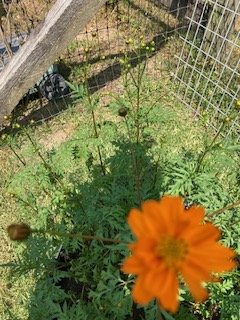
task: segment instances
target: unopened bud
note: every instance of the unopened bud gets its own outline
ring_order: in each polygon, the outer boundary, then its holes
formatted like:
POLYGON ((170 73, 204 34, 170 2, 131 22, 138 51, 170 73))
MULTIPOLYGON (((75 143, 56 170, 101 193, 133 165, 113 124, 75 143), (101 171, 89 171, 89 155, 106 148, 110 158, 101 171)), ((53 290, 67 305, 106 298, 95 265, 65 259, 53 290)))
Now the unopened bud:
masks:
POLYGON ((124 117, 127 115, 127 109, 125 108, 120 108, 118 111, 119 116, 124 117))
POLYGON ((24 240, 24 239, 28 238, 28 237, 31 233, 31 229, 28 225, 24 224, 13 224, 9 226, 8 226, 7 230, 8 234, 11 240, 18 241, 24 240))

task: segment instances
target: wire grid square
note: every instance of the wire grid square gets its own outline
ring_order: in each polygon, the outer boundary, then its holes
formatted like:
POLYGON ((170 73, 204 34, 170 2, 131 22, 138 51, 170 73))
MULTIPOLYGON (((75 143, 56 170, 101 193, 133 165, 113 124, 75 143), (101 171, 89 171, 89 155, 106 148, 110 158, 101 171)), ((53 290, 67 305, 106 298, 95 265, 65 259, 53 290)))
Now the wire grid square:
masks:
POLYGON ((187 18, 190 22, 185 36, 181 37, 182 47, 180 54, 176 56, 178 61, 175 77, 177 88, 176 94, 179 99, 198 116, 206 118, 209 126, 213 128, 218 132, 223 122, 228 116, 231 120, 223 132, 224 137, 231 137, 239 142, 240 138, 239 107, 237 109, 237 102, 240 98, 240 87, 239 83, 240 75, 239 63, 240 43, 239 35, 240 13, 240 2, 235 0, 197 0, 189 9, 187 18))

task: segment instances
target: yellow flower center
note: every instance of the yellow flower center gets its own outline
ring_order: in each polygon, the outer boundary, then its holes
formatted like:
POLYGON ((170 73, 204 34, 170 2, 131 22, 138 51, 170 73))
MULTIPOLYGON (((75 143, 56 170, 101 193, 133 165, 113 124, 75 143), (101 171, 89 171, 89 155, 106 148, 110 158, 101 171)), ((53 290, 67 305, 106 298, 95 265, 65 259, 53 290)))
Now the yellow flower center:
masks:
POLYGON ((186 255, 188 251, 188 247, 186 243, 181 239, 177 239, 171 236, 167 235, 162 235, 159 240, 156 250, 157 251, 157 255, 163 259, 168 267, 175 268, 178 266, 178 263, 184 260, 186 255))

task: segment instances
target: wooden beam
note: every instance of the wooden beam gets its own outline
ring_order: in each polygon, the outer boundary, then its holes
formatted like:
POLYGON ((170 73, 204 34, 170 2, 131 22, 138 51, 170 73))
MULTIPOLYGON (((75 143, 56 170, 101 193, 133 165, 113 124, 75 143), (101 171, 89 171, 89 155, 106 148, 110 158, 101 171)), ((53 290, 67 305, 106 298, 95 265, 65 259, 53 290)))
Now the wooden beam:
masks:
POLYGON ((99 10, 106 0, 58 0, 41 23, 36 28, 29 37, 27 41, 18 51, 0 74, 0 126, 2 123, 4 115, 10 114, 20 100, 27 92, 39 79, 51 65, 58 56, 65 50, 67 46, 84 28, 99 10))

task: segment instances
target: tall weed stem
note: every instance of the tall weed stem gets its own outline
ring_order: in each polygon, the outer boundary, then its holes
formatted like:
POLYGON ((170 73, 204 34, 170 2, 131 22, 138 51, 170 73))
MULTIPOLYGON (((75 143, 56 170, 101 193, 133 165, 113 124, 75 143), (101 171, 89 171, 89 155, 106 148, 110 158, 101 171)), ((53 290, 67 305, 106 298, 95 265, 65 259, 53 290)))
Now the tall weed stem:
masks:
POLYGON ((43 164, 45 168, 56 182, 65 190, 67 189, 63 186, 63 185, 61 181, 57 178, 55 174, 52 170, 50 166, 46 161, 42 155, 39 151, 37 146, 28 133, 28 132, 25 131, 25 133, 28 138, 30 142, 33 146, 37 153, 37 154, 43 163, 43 164))
MULTIPOLYGON (((91 110, 92 119, 94 132, 96 138, 98 139, 99 137, 97 129, 97 127, 95 115, 93 108, 93 105, 89 88, 88 75, 89 57, 89 51, 87 50, 85 50, 86 54, 86 60, 84 66, 83 72, 84 76, 84 81, 86 88, 86 92, 89 106, 91 110)), ((103 174, 104 176, 105 174, 105 170, 102 159, 101 150, 99 146, 97 146, 98 154, 101 167, 103 174)), ((87 47, 86 49, 88 49, 87 47)))
POLYGON ((140 182, 140 176, 137 164, 135 151, 133 146, 131 134, 128 123, 126 117, 124 117, 124 118, 126 125, 128 133, 130 145, 130 149, 132 157, 133 167, 134 165, 135 177, 136 187, 138 199, 139 205, 140 206, 142 201, 141 200, 140 182))
POLYGON ((224 123, 222 123, 221 127, 220 127, 218 132, 217 133, 214 137, 212 141, 209 146, 206 146, 205 149, 200 157, 196 168, 195 173, 199 173, 200 169, 201 166, 205 157, 209 151, 211 151, 212 148, 217 139, 222 131, 224 127, 224 123))
POLYGON ((16 157, 21 163, 22 165, 26 166, 25 160, 24 162, 21 158, 13 148, 10 144, 9 146, 10 150, 13 152, 16 157))
POLYGON ((100 237, 96 236, 89 235, 75 234, 68 233, 55 231, 56 230, 43 230, 31 229, 31 233, 35 233, 48 234, 54 236, 64 237, 71 238, 77 238, 87 240, 94 240, 113 243, 129 244, 130 243, 126 241, 109 238, 100 237))
POLYGON ((25 200, 15 195, 13 195, 14 198, 23 203, 27 206, 31 208, 34 212, 38 213, 38 211, 32 204, 25 200))
POLYGON ((238 201, 238 202, 228 205, 214 212, 209 215, 207 215, 208 218, 213 216, 217 214, 219 214, 225 211, 233 208, 240 205, 240 201, 238 201))

